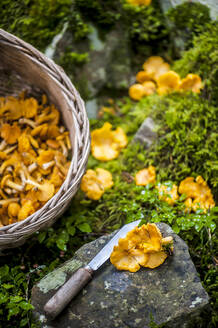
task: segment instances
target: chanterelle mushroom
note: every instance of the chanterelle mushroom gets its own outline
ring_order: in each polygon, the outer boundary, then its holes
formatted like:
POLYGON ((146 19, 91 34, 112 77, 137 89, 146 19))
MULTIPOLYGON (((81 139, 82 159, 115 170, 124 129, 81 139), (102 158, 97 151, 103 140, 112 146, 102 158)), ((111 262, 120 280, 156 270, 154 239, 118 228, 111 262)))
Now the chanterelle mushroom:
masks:
POLYGON ((24 187, 23 185, 19 185, 19 184, 14 182, 11 180, 10 179, 12 178, 11 175, 6 175, 2 178, 1 183, 1 188, 4 188, 4 186, 7 186, 17 191, 23 191, 24 187))
POLYGON ((55 190, 54 185, 50 183, 51 182, 45 180, 42 184, 37 183, 37 182, 32 179, 28 178, 26 181, 26 183, 31 185, 37 188, 37 192, 38 200, 44 202, 48 201, 54 194, 55 190))
POLYGON ((97 129, 91 132, 91 151, 93 156, 97 159, 103 161, 108 161, 117 158, 119 154, 121 149, 125 147, 127 144, 127 137, 122 128, 117 126, 117 130, 112 131, 112 126, 110 123, 106 122, 100 129, 97 129))
POLYGON ((127 270, 131 272, 135 272, 140 269, 140 265, 144 267, 152 268, 152 269, 158 266, 164 262, 167 257, 167 253, 164 248, 171 246, 173 241, 171 236, 163 239, 160 231, 155 224, 148 223, 147 225, 142 225, 140 228, 136 227, 132 231, 128 232, 125 238, 121 238, 118 243, 118 246, 115 246, 111 255, 110 258, 111 263, 119 270, 127 270))

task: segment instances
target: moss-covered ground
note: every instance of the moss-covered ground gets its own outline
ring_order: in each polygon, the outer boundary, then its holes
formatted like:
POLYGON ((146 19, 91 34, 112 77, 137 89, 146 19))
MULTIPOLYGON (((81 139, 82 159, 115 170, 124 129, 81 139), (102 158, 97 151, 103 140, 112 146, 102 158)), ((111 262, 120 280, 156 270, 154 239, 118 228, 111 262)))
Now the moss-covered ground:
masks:
POLYGON ((2 0, 0 4, 0 26, 30 42, 43 51, 54 35, 60 31, 65 21, 72 19, 71 30, 76 33, 79 40, 87 35, 86 21, 90 18, 90 11, 97 14, 91 18, 96 20, 96 24, 106 31, 118 20, 123 19, 129 27, 133 51, 138 59, 151 54, 164 54, 170 60, 173 67, 182 77, 191 72, 199 74, 204 82, 204 88, 199 95, 191 93, 174 93, 168 96, 153 95, 143 99, 137 103, 132 101, 127 97, 115 99, 113 104, 115 115, 105 113, 98 119, 90 120, 91 129, 100 127, 108 120, 114 127, 121 126, 127 134, 129 143, 117 159, 106 163, 99 162, 90 155, 88 164, 89 168, 103 167, 111 171, 114 181, 114 187, 107 191, 99 201, 88 200, 80 190, 75 196, 69 209, 48 231, 37 233, 22 247, 7 251, 0 258, 0 328, 23 327, 38 327, 31 315, 31 288, 39 279, 72 256, 74 251, 83 244, 113 230, 117 229, 126 223, 140 218, 147 222, 167 222, 188 243, 191 255, 203 284, 210 296, 211 312, 206 325, 202 322, 202 327, 216 327, 218 323, 217 312, 218 287, 216 265, 217 238, 216 227, 218 208, 216 207, 206 213, 199 211, 189 214, 184 211, 183 196, 179 199, 173 207, 159 200, 156 190, 150 186, 144 187, 136 186, 133 178, 136 171, 152 163, 156 168, 158 182, 177 183, 188 176, 202 176, 207 182, 217 202, 218 195, 217 128, 218 106, 217 90, 218 80, 218 32, 218 22, 210 22, 206 7, 193 7, 193 12, 188 15, 186 6, 170 12, 171 28, 166 23, 156 0, 151 7, 140 9, 133 9, 122 1, 92 1, 74 0, 75 9, 72 15, 71 7, 72 1, 66 0, 47 1, 25 0, 14 1, 2 0), (138 144, 132 145, 131 140, 143 121, 148 116, 153 118, 157 126, 157 140, 148 151, 138 144), (174 44, 169 42, 174 36, 174 23, 181 31, 187 27, 191 31, 183 54, 174 51, 174 44), (179 13, 183 13, 187 19, 181 22, 177 18, 179 13), (200 26, 202 16, 207 24, 200 26))

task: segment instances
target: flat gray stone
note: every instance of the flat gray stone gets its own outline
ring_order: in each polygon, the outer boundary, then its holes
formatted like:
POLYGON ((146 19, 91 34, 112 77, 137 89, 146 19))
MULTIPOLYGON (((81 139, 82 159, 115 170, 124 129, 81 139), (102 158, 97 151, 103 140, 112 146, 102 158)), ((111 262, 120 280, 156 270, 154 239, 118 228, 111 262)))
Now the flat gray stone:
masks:
POLYGON ((140 127, 136 133, 132 141, 133 142, 139 142, 147 148, 151 147, 150 146, 157 137, 157 133, 155 131, 155 124, 151 117, 147 117, 140 127))
POLYGON ((198 322, 202 310, 208 310, 208 296, 201 283, 188 251, 188 247, 182 239, 172 231, 170 227, 163 223, 158 224, 163 236, 172 235, 174 240, 174 254, 166 259, 166 261, 159 267, 155 269, 142 268, 136 273, 132 273, 124 271, 118 271, 108 260, 95 274, 93 279, 83 290, 55 320, 48 322, 43 312, 43 308, 45 304, 58 288, 64 284, 73 272, 81 266, 87 264, 111 238, 112 235, 104 236, 80 248, 72 259, 46 276, 33 288, 32 295, 32 303, 35 307, 34 314, 40 321, 43 328, 66 328, 70 327, 81 328, 125 328, 129 327, 134 328, 147 328, 152 320, 158 324, 165 324, 167 328, 184 328, 189 327, 189 323, 198 322))

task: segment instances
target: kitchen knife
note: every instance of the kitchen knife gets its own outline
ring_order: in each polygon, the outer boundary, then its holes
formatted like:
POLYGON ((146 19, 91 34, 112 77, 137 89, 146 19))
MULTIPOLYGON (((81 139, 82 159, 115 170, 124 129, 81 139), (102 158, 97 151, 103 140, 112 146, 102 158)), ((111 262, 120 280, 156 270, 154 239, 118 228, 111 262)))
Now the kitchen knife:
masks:
POLYGON ((114 246, 118 244, 119 239, 126 236, 127 232, 131 231, 134 228, 139 224, 141 220, 137 220, 122 227, 115 235, 103 248, 86 266, 77 270, 70 278, 54 295, 49 301, 45 304, 44 309, 45 314, 51 319, 54 319, 66 306, 80 291, 92 278, 94 272, 107 260, 108 260, 113 250, 114 246))

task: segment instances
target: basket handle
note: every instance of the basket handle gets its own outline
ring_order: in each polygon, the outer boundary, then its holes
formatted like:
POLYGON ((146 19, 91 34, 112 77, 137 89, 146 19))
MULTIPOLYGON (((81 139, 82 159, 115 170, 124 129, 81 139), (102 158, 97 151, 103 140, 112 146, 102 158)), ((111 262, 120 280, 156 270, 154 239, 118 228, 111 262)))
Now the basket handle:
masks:
POLYGON ((78 269, 70 278, 53 296, 45 305, 44 307, 44 311, 46 315, 49 319, 54 319, 67 305, 80 291, 88 282, 92 279, 93 271, 89 266, 86 266, 86 267, 78 269))

